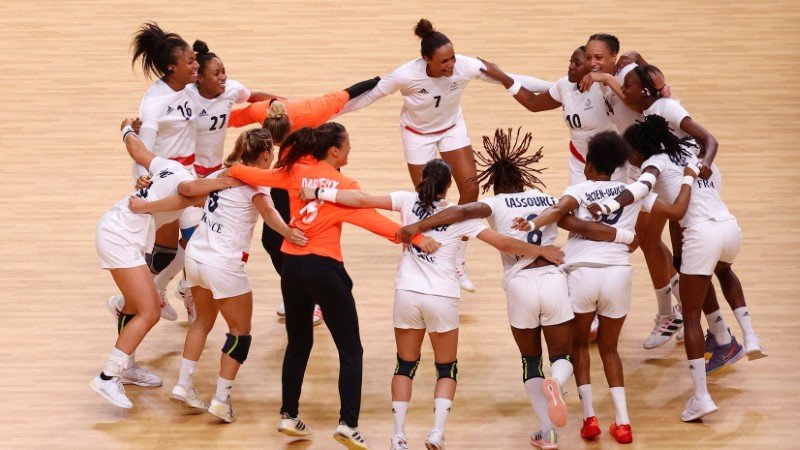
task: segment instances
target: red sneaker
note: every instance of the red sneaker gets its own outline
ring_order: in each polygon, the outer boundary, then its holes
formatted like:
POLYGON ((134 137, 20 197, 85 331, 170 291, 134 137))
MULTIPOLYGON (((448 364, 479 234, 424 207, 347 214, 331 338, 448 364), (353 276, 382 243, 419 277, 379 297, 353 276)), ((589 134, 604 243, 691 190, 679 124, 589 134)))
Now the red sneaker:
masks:
POLYGON ((592 439, 600 435, 601 431, 598 420, 595 415, 594 416, 584 419, 583 424, 580 431, 580 436, 584 439, 592 439))
POLYGON ((633 440, 631 427, 629 424, 619 425, 612 423, 609 431, 611 435, 615 438, 617 442, 623 444, 627 444, 632 443, 633 440))

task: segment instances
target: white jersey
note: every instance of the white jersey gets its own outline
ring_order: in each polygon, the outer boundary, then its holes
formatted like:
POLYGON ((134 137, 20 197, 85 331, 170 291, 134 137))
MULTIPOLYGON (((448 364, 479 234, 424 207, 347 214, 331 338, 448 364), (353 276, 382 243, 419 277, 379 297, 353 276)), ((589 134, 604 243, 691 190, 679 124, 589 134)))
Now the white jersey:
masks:
MULTIPOLYGON (((395 283, 396 289, 455 298, 460 298, 460 285, 455 270, 455 259, 458 247, 463 237, 474 238, 488 227, 477 219, 470 219, 462 222, 436 227, 423 233, 441 244, 437 251, 431 254, 425 253, 413 245, 406 246, 398 264, 398 271, 395 283)), ((390 194, 392 199, 392 210, 401 212, 401 225, 412 224, 441 211, 451 205, 445 201, 439 203, 433 210, 425 210, 420 206, 418 193, 399 191, 390 194)))
POLYGON ((147 91, 140 104, 139 114, 142 121, 141 128, 155 131, 157 135, 152 148, 148 145, 150 151, 161 157, 170 159, 191 157, 195 152, 196 137, 195 120, 195 107, 187 89, 176 91, 172 90, 163 80, 158 79, 147 91))
POLYGON ((234 104, 244 102, 251 96, 250 91, 242 84, 234 80, 228 79, 225 84, 225 92, 214 98, 208 99, 199 94, 196 84, 189 85, 186 89, 191 97, 197 111, 196 126, 197 130, 196 139, 196 165, 206 168, 216 168, 221 165, 224 151, 224 145, 230 112, 234 104))
POLYGON ((606 100, 607 92, 611 90, 600 83, 593 83, 589 91, 583 93, 578 89, 578 85, 569 81, 567 77, 562 77, 550 88, 549 93, 552 98, 561 103, 565 121, 570 133, 570 139, 576 149, 585 160, 588 149, 588 142, 591 137, 600 132, 609 131, 617 132, 617 128, 611 120, 606 100))
MULTIPOLYGON (((427 63, 421 58, 409 62, 397 68, 387 76, 382 78, 375 88, 353 100, 343 109, 343 113, 364 107, 383 97, 400 91, 404 101, 400 117, 401 126, 411 128, 421 133, 431 133, 447 130, 464 117, 461 107, 461 97, 470 80, 478 78, 489 82, 496 83, 480 71, 485 67, 478 59, 457 54, 453 75, 449 77, 430 77, 426 71, 427 63)), ((516 80, 520 81, 522 85, 533 92, 544 92, 553 84, 536 78, 509 74, 516 80)))
MULTIPOLYGON (((620 134, 624 134, 625 131, 638 120, 643 120, 644 115, 634 111, 627 107, 624 103, 613 91, 609 89, 606 98, 611 120, 616 126, 620 134)), ((631 63, 621 69, 619 73, 614 77, 621 87, 624 83, 625 76, 638 65, 631 63)))
MULTIPOLYGON (((566 266, 595 266, 630 265, 629 253, 627 245, 619 243, 595 241, 586 238, 574 232, 569 232, 567 243, 564 249, 566 266)), ((586 207, 593 203, 600 203, 604 200, 614 198, 626 189, 626 184, 618 181, 593 181, 589 180, 569 187, 564 191, 564 196, 570 196, 578 200, 579 206, 574 212, 576 218, 589 221, 596 220, 586 207)), ((657 196, 652 193, 642 199, 626 206, 607 216, 602 216, 601 222, 614 228, 633 231, 639 214, 642 210, 649 212, 657 196)))
POLYGON ((680 101, 670 98, 660 98, 653 103, 649 108, 643 111, 645 116, 658 115, 664 118, 669 125, 674 135, 681 139, 688 137, 691 139, 688 142, 695 145, 695 147, 688 146, 687 148, 695 153, 695 155, 699 154, 700 149, 695 140, 684 131, 682 130, 680 126, 683 119, 690 116, 687 110, 681 106, 680 101))
MULTIPOLYGON (((535 189, 517 193, 500 194, 496 196, 482 199, 479 201, 491 207, 492 213, 487 219, 489 226, 494 230, 502 234, 531 244, 544 246, 553 245, 558 233, 557 224, 552 224, 535 231, 527 232, 516 230, 511 227, 514 218, 521 217, 527 220, 532 220, 549 207, 556 205, 557 201, 554 197, 535 189)), ((501 258, 504 270, 504 284, 526 266, 533 262, 534 258, 506 253, 501 253, 501 258)))
MULTIPOLYGON (((199 262, 221 269, 231 271, 241 268, 248 260, 253 231, 260 214, 252 201, 253 197, 259 194, 269 195, 269 188, 244 185, 210 193, 204 206, 202 219, 186 248, 186 254, 199 262)), ((216 179, 222 171, 217 171, 207 177, 216 179)))

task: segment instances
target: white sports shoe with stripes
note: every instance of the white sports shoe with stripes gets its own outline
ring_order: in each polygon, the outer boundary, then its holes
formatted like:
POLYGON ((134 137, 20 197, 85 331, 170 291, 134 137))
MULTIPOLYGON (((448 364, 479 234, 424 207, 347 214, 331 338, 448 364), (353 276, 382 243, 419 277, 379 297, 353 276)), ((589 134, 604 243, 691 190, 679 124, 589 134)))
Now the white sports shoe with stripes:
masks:
POLYGON ((352 428, 341 422, 334 433, 334 439, 338 442, 345 446, 350 450, 368 450, 368 447, 364 438, 360 434, 357 428, 352 428))
POLYGON ((673 305, 672 314, 664 315, 660 315, 655 318, 655 325, 650 335, 643 344, 643 348, 648 349, 653 349, 661 346, 668 342, 679 330, 683 328, 683 320, 681 312, 673 305))
POLYGON ((218 418, 227 423, 232 423, 235 419, 235 415, 231 405, 231 399, 229 395, 227 401, 219 400, 215 395, 212 399, 208 407, 207 411, 211 414, 218 418))
POLYGON ((128 409, 132 408, 133 404, 127 396, 123 385, 118 377, 113 377, 109 380, 103 380, 99 374, 89 384, 90 388, 104 399, 113 405, 121 408, 128 409))
POLYGON ((202 410, 208 409, 207 408, 206 404, 198 398, 196 390, 194 386, 188 387, 176 384, 171 391, 169 398, 185 406, 202 410))
POLYGON ((445 450, 445 440, 443 432, 436 430, 432 430, 427 437, 425 442, 425 446, 427 450, 445 450))
POLYGON ((465 260, 457 260, 455 265, 456 275, 459 281, 461 289, 467 292, 473 293, 477 290, 469 277, 465 260))
POLYGON ((309 436, 314 432, 298 417, 293 418, 287 413, 282 413, 282 417, 278 429, 278 431, 286 435, 296 437, 309 436))
POLYGON ((122 384, 132 384, 143 387, 157 387, 162 385, 162 380, 156 375, 139 366, 136 362, 132 360, 127 368, 123 369, 119 376, 122 384))

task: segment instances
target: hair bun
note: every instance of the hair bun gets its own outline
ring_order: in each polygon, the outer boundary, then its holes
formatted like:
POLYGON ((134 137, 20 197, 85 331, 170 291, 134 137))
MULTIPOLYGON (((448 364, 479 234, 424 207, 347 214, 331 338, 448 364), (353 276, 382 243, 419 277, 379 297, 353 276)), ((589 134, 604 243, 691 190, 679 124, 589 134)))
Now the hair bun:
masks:
POLYGON ((193 50, 199 54, 205 54, 210 52, 209 48, 205 42, 200 40, 196 40, 193 44, 193 50))
POLYGON ((435 30, 432 24, 429 20, 422 18, 418 22, 415 26, 413 31, 418 37, 423 38, 428 35, 435 32, 435 30))
POLYGON ((273 101, 270 105, 269 109, 267 113, 267 119, 279 119, 286 115, 285 105, 279 101, 273 101))

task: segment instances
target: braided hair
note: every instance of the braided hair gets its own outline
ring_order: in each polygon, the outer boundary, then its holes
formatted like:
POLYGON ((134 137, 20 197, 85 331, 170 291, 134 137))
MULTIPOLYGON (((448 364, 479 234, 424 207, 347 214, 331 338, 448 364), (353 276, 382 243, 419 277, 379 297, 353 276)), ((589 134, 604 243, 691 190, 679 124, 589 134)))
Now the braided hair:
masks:
POLYGON ((490 186, 494 186, 496 193, 498 188, 513 188, 521 190, 526 186, 533 188, 537 185, 546 186, 537 176, 547 168, 537 169, 528 166, 539 162, 543 156, 542 146, 532 155, 525 156, 532 142, 532 133, 527 132, 520 143, 521 126, 517 132, 512 146, 512 129, 508 127, 508 133, 498 127, 495 132, 493 141, 487 136, 483 136, 483 144, 488 156, 485 156, 479 152, 475 152, 478 164, 482 169, 476 177, 475 181, 484 184, 481 192, 486 193, 490 186))
POLYGON ((642 121, 638 121, 624 132, 624 138, 634 150, 642 154, 645 160, 654 155, 663 153, 667 154, 673 163, 681 165, 685 157, 691 154, 687 147, 697 147, 690 136, 679 138, 673 133, 665 119, 658 115, 649 115, 642 121))

